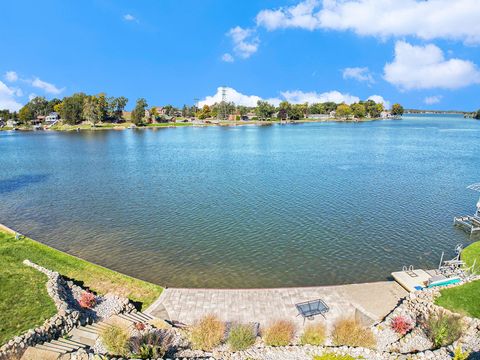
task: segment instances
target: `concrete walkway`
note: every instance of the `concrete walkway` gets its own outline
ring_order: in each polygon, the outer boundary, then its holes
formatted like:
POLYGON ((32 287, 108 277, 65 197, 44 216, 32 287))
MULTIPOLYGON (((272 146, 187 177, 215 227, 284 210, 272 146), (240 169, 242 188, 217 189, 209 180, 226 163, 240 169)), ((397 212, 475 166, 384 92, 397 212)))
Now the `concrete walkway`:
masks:
MULTIPOLYGON (((183 289, 173 288, 165 289, 161 295, 145 312, 150 315, 190 324, 207 314, 214 314, 225 321, 250 322, 257 322, 262 325, 266 325, 277 319, 286 319, 294 321, 300 327, 303 323, 303 319, 297 315, 295 304, 300 302, 322 298, 331 309, 327 316, 327 326, 341 316, 358 316, 367 322, 376 322, 383 319, 407 293, 398 283, 391 281, 383 282, 318 287, 263 289, 183 289)), ((313 321, 325 321, 320 315, 313 321)))

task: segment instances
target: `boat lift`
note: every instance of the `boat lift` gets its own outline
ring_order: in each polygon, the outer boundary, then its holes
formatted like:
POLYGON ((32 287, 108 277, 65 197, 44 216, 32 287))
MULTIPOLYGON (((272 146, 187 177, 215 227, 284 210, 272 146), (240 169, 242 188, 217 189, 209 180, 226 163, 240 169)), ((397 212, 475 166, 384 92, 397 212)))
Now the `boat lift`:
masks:
MULTIPOLYGON (((471 236, 476 234, 480 234, 480 197, 476 205, 476 211, 474 215, 470 215, 458 217, 454 217, 454 225, 460 227, 469 233, 471 236)), ((476 183, 468 186, 467 188, 475 191, 480 192, 480 183, 476 183)))

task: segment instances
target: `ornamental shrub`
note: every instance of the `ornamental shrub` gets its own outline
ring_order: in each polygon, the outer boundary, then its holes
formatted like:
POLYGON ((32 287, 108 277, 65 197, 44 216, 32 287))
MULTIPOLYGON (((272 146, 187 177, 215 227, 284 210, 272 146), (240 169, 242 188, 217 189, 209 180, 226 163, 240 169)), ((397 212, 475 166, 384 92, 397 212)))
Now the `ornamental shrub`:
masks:
POLYGON ((220 345, 224 339, 225 335, 225 324, 214 315, 207 315, 202 319, 197 322, 191 327, 190 332, 190 340, 192 344, 193 348, 202 350, 209 351, 216 347, 220 345))
POLYGON ((86 292, 83 292, 79 301, 79 304, 82 308, 89 309, 93 308, 96 304, 96 298, 94 294, 90 292, 84 291, 86 292))
POLYGON ((103 344, 110 354, 114 355, 127 356, 129 353, 129 335, 128 331, 124 328, 117 325, 113 325, 106 328, 102 331, 101 335, 101 339, 103 344))
POLYGON ((391 323, 391 327, 397 334, 404 335, 413 329, 413 324, 411 319, 405 316, 400 316, 400 315, 393 318, 391 323))
POLYGON ((300 343, 303 345, 322 345, 324 342, 326 338, 326 329, 324 325, 322 324, 317 324, 313 325, 308 325, 305 329, 300 339, 300 343))
POLYGON ((374 348, 376 345, 376 341, 374 336, 371 330, 362 326, 359 322, 352 318, 345 318, 336 321, 333 328, 332 335, 332 340, 335 346, 340 346, 344 345, 348 346, 359 347, 374 348))
POLYGON ((133 337, 130 341, 130 345, 131 353, 136 357, 143 359, 153 359, 162 358, 171 345, 172 341, 172 336, 168 333, 164 331, 160 330, 153 330, 138 336, 133 337))
POLYGON ((453 360, 466 360, 469 358, 470 354, 467 350, 467 352, 463 352, 460 346, 457 346, 454 351, 454 355, 453 360))
POLYGON ((266 344, 270 346, 286 346, 290 344, 293 338, 295 330, 295 326, 291 321, 283 320, 278 320, 270 325, 263 333, 262 337, 266 344))
POLYGON ((463 325, 461 317, 453 314, 448 314, 444 311, 435 313, 431 313, 424 324, 426 333, 436 348, 452 344, 455 341, 462 335, 463 325))
POLYGON ((228 339, 227 341, 231 350, 234 351, 239 351, 244 350, 252 346, 255 342, 256 337, 253 331, 252 326, 248 325, 236 325, 232 327, 229 333, 228 339))

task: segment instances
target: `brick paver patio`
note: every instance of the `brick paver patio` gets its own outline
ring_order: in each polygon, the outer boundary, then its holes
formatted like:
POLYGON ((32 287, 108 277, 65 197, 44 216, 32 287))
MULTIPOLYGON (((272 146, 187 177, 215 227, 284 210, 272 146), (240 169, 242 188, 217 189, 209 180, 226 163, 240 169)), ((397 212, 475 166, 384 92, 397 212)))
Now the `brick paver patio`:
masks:
MULTIPOLYGON (((407 292, 395 282, 389 281, 372 283, 317 287, 266 289, 185 289, 173 288, 165 289, 157 301, 148 308, 145 312, 151 315, 190 324, 207 314, 215 314, 225 321, 250 322, 256 322, 265 325, 277 319, 289 319, 301 326, 304 320, 299 316, 295 307, 296 303, 322 298, 331 309, 327 314, 327 325, 331 325, 334 320, 343 316, 361 316, 364 320, 379 321, 390 312, 402 297, 406 296, 407 292)), ((325 321, 321 316, 317 316, 314 321, 325 321)))

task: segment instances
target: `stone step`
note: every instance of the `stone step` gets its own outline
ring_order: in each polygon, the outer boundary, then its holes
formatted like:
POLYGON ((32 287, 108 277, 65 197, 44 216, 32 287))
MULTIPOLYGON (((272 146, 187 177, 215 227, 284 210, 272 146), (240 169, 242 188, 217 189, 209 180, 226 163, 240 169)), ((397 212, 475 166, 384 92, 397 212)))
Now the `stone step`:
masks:
POLYGON ((72 348, 71 346, 64 345, 60 343, 55 342, 55 340, 51 340, 53 341, 43 343, 42 345, 48 348, 61 351, 64 353, 69 352, 73 349, 72 348))
POLYGON ((70 351, 79 349, 79 348, 83 346, 79 345, 75 344, 75 345, 61 341, 57 340, 54 340, 50 341, 51 344, 60 346, 65 348, 69 350, 70 351))
POLYGON ((138 315, 141 318, 143 318, 145 322, 146 322, 153 319, 154 318, 150 315, 142 312, 138 312, 134 314, 138 315))
POLYGON ((93 346, 99 336, 99 334, 84 329, 84 327, 79 327, 81 328, 75 328, 68 334, 71 336, 71 340, 77 342, 81 343, 88 346, 93 346))
POLYGON ((138 314, 140 313, 125 313, 117 315, 120 317, 131 322, 146 322, 151 319, 144 316, 138 314))
POLYGON ((57 340, 66 344, 70 344, 74 346, 83 347, 86 345, 84 344, 70 339, 60 338, 57 340))
POLYGON ((57 359, 62 355, 58 353, 53 351, 48 350, 44 350, 36 347, 28 347, 21 357, 21 360, 55 360, 57 359))
POLYGON ((109 327, 109 325, 101 323, 93 323, 95 324, 88 325, 84 327, 82 327, 83 330, 98 334, 100 334, 105 328, 109 327))
POLYGON ((43 343, 45 344, 39 344, 35 345, 35 348, 42 350, 54 352, 59 354, 63 354, 67 352, 63 349, 53 346, 48 343, 43 343))

